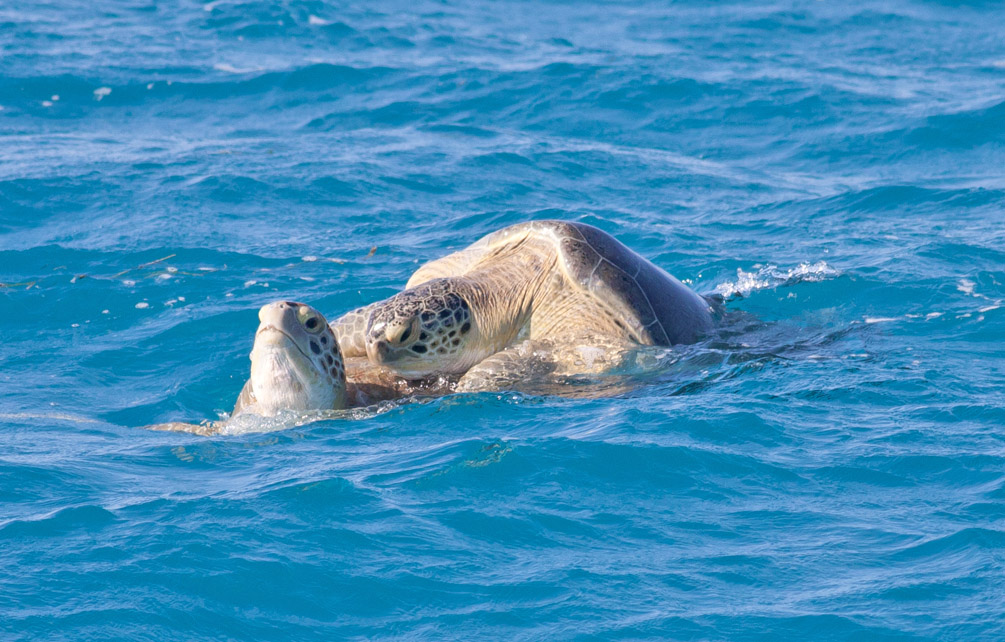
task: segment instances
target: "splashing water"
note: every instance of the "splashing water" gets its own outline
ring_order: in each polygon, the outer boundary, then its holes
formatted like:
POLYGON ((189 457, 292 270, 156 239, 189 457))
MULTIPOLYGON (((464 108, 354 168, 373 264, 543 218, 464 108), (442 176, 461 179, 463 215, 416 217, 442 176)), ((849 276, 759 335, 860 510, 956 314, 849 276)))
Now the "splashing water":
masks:
POLYGON ((813 263, 804 262, 793 268, 786 270, 781 269, 774 265, 761 266, 756 272, 747 272, 741 268, 737 268, 737 279, 733 281, 726 281, 716 286, 713 293, 720 296, 725 300, 747 297, 756 291, 765 289, 790 286, 802 282, 816 282, 840 276, 840 272, 823 261, 813 263))

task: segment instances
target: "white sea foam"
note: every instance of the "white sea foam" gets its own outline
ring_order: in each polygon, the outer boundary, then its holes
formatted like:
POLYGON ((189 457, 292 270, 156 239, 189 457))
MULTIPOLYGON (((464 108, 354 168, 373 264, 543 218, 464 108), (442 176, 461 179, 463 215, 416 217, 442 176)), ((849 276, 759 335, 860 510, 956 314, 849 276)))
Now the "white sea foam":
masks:
POLYGON ((251 413, 241 414, 234 417, 224 414, 211 430, 205 432, 205 427, 195 430, 202 434, 235 435, 274 432, 321 421, 334 420, 357 420, 369 418, 383 414, 403 404, 402 400, 384 401, 370 406, 338 410, 284 411, 272 417, 265 417, 251 413))
POLYGON ((217 63, 213 65, 213 69, 227 73, 240 74, 256 71, 254 68, 238 68, 226 63, 217 63))
POLYGON ((105 97, 112 93, 112 89, 108 87, 100 87, 92 91, 96 101, 101 101, 105 97))
POLYGON ((815 282, 825 280, 839 276, 841 272, 822 261, 814 263, 804 262, 793 268, 786 270, 770 264, 759 269, 755 272, 747 272, 740 268, 737 269, 737 280, 722 282, 715 288, 714 292, 727 299, 739 297, 746 297, 755 291, 782 286, 786 286, 801 282, 815 282))
POLYGON ((729 281, 719 284, 715 289, 715 293, 721 295, 726 298, 730 298, 738 296, 743 297, 749 296, 752 292, 770 287, 771 283, 767 280, 763 278, 759 278, 759 273, 746 272, 738 267, 736 281, 729 281))

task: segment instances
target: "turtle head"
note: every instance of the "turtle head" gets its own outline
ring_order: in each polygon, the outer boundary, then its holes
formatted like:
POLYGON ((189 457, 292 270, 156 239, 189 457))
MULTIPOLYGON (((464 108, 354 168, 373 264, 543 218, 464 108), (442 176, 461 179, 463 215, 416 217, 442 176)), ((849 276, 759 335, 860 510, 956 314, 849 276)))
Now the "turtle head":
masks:
POLYGON ((471 365, 470 354, 476 331, 469 303, 453 286, 450 279, 436 279, 393 296, 374 309, 370 317, 366 332, 366 351, 371 362, 388 367, 404 375, 422 376, 434 373, 462 373, 471 365))
POLYGON ((251 354, 251 386, 261 414, 270 415, 280 410, 299 410, 336 409, 344 407, 346 386, 344 362, 337 342, 323 315, 307 304, 280 300, 263 306, 259 313, 260 322, 251 354))

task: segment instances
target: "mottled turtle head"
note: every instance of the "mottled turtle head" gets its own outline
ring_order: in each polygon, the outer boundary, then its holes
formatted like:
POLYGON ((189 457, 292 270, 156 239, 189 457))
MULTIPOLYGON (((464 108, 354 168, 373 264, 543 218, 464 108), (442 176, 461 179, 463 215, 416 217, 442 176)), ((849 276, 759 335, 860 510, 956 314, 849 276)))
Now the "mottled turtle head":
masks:
POLYGON ((404 375, 422 376, 434 373, 461 373, 472 365, 469 353, 476 333, 469 303, 453 286, 450 279, 437 279, 397 294, 375 308, 368 323, 366 334, 366 351, 371 362, 388 367, 404 375))
POLYGON ((280 410, 301 410, 336 409, 344 407, 346 383, 343 358, 334 335, 323 315, 307 304, 280 300, 266 305, 259 312, 260 323, 251 355, 251 386, 261 414, 273 414, 280 410))

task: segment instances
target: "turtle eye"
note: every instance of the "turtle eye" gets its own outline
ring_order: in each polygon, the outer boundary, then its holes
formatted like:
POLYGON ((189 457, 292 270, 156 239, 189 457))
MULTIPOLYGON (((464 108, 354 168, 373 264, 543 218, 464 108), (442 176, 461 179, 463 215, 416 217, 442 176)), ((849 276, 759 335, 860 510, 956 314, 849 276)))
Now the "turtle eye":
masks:
POLYGON ((409 321, 407 325, 403 325, 395 324, 386 335, 386 339, 389 344, 396 346, 403 346, 413 334, 417 334, 417 323, 414 318, 409 321), (399 332, 401 334, 395 334, 399 332))
POLYGON ((307 306, 302 305, 298 310, 298 315, 304 327, 311 333, 318 333, 323 326, 320 315, 314 310, 307 306))

